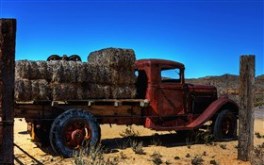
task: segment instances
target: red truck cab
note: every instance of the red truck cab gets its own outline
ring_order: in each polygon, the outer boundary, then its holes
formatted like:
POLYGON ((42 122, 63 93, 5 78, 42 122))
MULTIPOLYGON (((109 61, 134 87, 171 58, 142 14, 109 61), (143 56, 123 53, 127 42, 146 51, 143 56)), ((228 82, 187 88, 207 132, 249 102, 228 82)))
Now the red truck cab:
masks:
POLYGON ((145 59, 136 61, 136 67, 138 79, 137 80, 138 98, 144 98, 149 100, 149 107, 144 111, 146 118, 145 127, 157 130, 189 130, 197 128, 206 122, 210 120, 216 121, 217 114, 226 109, 234 114, 228 122, 230 123, 236 115, 239 107, 231 100, 226 97, 217 98, 217 90, 214 86, 204 85, 197 85, 185 83, 184 72, 185 66, 181 63, 167 60, 153 59, 145 59))

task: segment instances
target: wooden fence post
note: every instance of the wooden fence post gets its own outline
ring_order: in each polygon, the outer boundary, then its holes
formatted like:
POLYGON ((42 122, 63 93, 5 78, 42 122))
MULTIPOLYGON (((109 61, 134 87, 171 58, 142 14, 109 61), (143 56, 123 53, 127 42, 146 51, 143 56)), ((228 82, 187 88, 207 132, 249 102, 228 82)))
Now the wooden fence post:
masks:
POLYGON ((248 161, 250 160, 251 152, 254 146, 253 142, 254 138, 254 115, 253 106, 254 92, 253 92, 255 77, 255 56, 253 55, 242 55, 240 58, 240 87, 239 92, 240 100, 239 121, 239 127, 238 148, 238 158, 239 160, 248 161))
POLYGON ((16 19, 0 19, 0 112, 1 120, 0 122, 2 126, 2 132, 0 132, 2 135, 2 144, 0 147, 0 164, 14 164, 14 151, 13 142, 14 138, 13 134, 14 118, 14 90, 15 54, 15 49, 16 27, 16 19))

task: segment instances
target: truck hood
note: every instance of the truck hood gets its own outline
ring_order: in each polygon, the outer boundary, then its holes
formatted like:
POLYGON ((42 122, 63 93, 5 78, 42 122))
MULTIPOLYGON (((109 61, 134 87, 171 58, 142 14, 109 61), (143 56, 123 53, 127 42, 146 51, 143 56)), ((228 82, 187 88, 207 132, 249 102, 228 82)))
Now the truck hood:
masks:
POLYGON ((210 93, 214 94, 212 93, 216 94, 217 92, 217 91, 216 87, 209 85, 205 85, 189 84, 190 83, 186 84, 189 92, 200 93, 210 93))

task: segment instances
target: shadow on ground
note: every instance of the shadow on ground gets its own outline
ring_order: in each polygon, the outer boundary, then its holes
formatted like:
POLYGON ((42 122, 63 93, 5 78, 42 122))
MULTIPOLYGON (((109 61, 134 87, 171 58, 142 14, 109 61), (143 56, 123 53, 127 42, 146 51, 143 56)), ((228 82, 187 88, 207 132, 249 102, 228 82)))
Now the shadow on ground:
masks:
POLYGON ((201 131, 191 132, 193 131, 180 131, 182 132, 163 134, 164 135, 155 134, 151 136, 137 136, 118 138, 107 139, 103 139, 101 142, 102 146, 107 150, 105 151, 114 152, 118 150, 118 149, 122 149, 131 148, 131 145, 138 143, 142 143, 142 147, 155 146, 173 147, 182 146, 186 146, 194 144, 204 144, 204 143, 208 144, 213 142, 213 136, 207 132, 201 131))

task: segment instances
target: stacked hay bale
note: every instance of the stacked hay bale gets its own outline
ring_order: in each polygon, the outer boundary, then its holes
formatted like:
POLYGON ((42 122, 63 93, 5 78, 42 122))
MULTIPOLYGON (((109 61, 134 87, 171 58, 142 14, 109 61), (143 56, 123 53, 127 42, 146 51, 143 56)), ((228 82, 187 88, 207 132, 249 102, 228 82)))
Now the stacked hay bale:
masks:
POLYGON ((130 49, 121 49, 109 48, 90 53, 88 58, 90 62, 68 61, 27 61, 29 60, 16 61, 16 68, 15 99, 18 101, 45 100, 72 100, 95 99, 106 98, 104 99, 135 98, 136 93, 134 69, 135 58, 134 51, 130 49))
POLYGON ((107 48, 109 49, 104 49, 90 53, 88 57, 88 60, 90 64, 94 64, 96 68, 98 71, 96 82, 103 87, 108 87, 111 91, 111 98, 117 98, 115 99, 124 98, 135 98, 136 94, 135 79, 134 69, 135 59, 135 55, 133 50, 131 49, 127 49, 107 48))
POLYGON ((15 99, 18 101, 42 100, 49 100, 50 98, 50 91, 48 83, 49 81, 49 76, 47 68, 47 62, 45 61, 33 61, 24 60, 20 61, 16 61, 15 76, 15 99))

